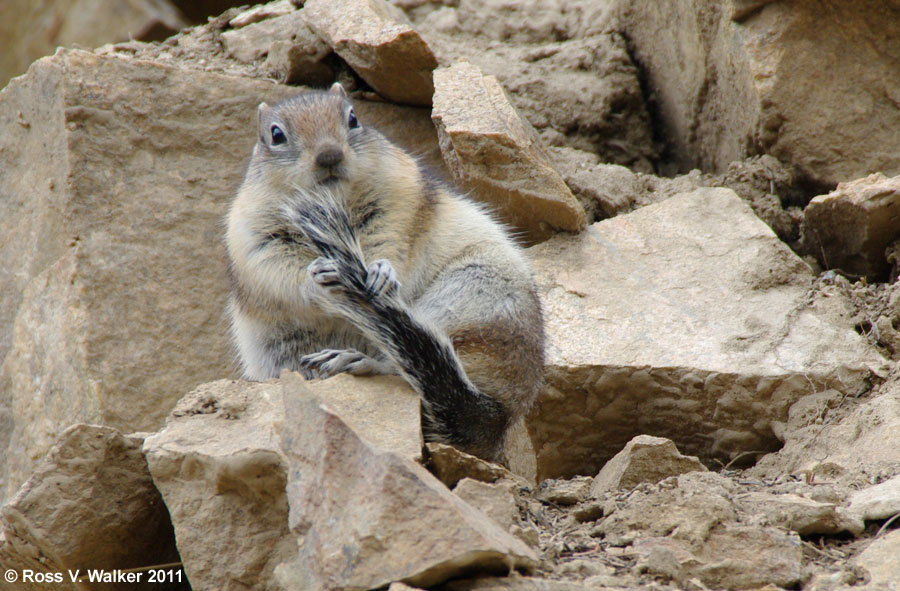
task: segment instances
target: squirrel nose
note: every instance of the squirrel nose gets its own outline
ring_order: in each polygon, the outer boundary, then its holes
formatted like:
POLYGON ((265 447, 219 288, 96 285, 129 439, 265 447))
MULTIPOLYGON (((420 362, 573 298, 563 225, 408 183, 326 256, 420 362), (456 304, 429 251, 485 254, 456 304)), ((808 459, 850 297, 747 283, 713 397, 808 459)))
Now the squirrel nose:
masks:
POLYGON ((318 166, 324 168, 330 168, 340 163, 343 159, 343 151, 338 147, 334 145, 330 145, 321 149, 316 156, 315 161, 318 166))

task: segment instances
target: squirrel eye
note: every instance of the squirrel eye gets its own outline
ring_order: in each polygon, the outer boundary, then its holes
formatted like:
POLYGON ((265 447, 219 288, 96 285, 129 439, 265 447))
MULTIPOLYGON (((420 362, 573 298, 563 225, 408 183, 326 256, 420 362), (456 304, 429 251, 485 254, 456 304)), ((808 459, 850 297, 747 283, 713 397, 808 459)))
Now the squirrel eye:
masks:
POLYGON ((359 128, 359 123, 355 114, 353 108, 350 108, 348 116, 348 126, 350 129, 359 128))
POLYGON ((280 145, 286 143, 287 139, 285 134, 281 128, 277 125, 272 124, 271 129, 271 137, 272 145, 280 145))

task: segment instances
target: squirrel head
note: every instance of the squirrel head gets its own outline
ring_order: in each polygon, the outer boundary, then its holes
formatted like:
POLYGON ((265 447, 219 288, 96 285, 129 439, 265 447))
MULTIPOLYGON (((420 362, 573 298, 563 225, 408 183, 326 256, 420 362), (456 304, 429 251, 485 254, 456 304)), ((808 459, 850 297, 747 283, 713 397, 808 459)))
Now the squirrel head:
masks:
POLYGON ((343 87, 337 82, 327 91, 311 91, 285 100, 272 106, 264 102, 258 106, 258 138, 250 164, 250 174, 256 173, 263 182, 277 184, 276 189, 310 189, 322 185, 339 185, 355 178, 358 147, 363 144, 367 130, 361 126, 343 87))

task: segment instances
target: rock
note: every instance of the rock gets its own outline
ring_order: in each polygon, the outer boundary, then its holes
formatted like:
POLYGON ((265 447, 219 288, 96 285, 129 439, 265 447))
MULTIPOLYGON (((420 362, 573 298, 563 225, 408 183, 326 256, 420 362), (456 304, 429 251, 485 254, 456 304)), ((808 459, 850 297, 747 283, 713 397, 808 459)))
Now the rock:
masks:
POLYGON ((288 529, 288 502, 285 491, 289 467, 281 452, 278 435, 284 416, 284 398, 289 396, 281 382, 252 383, 240 381, 222 380, 201 386, 179 401, 163 430, 145 440, 144 449, 151 474, 169 510, 185 572, 193 588, 223 590, 268 589, 276 566, 296 553, 297 541, 288 529))
POLYGON ((515 498, 515 483, 508 480, 495 483, 488 483, 466 478, 459 482, 453 490, 456 495, 469 504, 485 514, 499 526, 501 530, 509 532, 513 526, 518 524, 518 510, 515 498))
POLYGON ((484 76, 477 67, 466 62, 435 71, 435 97, 432 117, 436 126, 443 156, 453 177, 477 199, 491 204, 502 219, 524 234, 526 240, 535 242, 546 239, 556 230, 580 231, 585 226, 585 213, 550 162, 530 124, 518 115, 502 88, 493 76, 484 76))
POLYGON ((590 0, 519 0, 515 2, 462 0, 432 12, 411 13, 416 28, 434 51, 442 67, 468 60, 488 75, 495 76, 507 92, 517 111, 537 129, 546 145, 581 149, 597 156, 600 161, 624 165, 635 170, 651 172, 659 155, 639 79, 638 69, 630 59, 627 39, 617 32, 604 29, 599 13, 605 11, 609 3, 590 0))
POLYGON ((0 24, 0 36, 3 40, 3 49, 0 53, 0 89, 7 85, 10 78, 23 74, 32 62, 55 51, 57 47, 74 45, 96 47, 105 43, 132 39, 143 40, 161 40, 187 26, 187 22, 169 0, 136 0, 123 3, 113 0, 82 0, 77 3, 50 3, 37 5, 27 0, 9 0, 4 2, 4 18, 0 24))
MULTIPOLYGON (((65 428, 74 422, 103 423, 125 432, 157 430, 179 397, 198 384, 232 374, 235 364, 221 316, 228 288, 221 223, 256 139, 256 105, 263 99, 274 102, 300 91, 266 82, 126 58, 64 50, 37 63, 0 94, 0 150, 5 164, 0 170, 0 214, 0 298, 0 498, 14 492, 65 428)), ((428 110, 356 100, 359 120, 375 127, 440 171, 443 164, 428 110)))
POLYGON ((635 546, 638 553, 638 559, 635 565, 635 570, 648 573, 671 580, 678 580, 683 578, 682 562, 696 561, 695 557, 684 549, 680 548, 678 543, 673 543, 669 540, 662 540, 658 538, 651 538, 647 540, 639 541, 635 546))
MULTIPOLYGON (((18 493, 0 509, 0 564, 4 570, 10 569, 22 576, 26 569, 38 573, 64 573, 65 580, 54 588, 69 590, 83 587, 70 582, 68 570, 79 570, 86 576, 86 569, 123 569, 179 562, 174 536, 166 508, 153 484, 141 451, 141 438, 124 436, 115 429, 100 426, 77 424, 66 430, 18 493)), ((48 586, 37 582, 30 584, 22 579, 15 583, 0 580, 0 589, 37 591, 48 586)))
POLYGON ((314 87, 327 87, 334 79, 334 71, 326 64, 321 59, 315 48, 289 41, 273 41, 269 47, 266 59, 265 66, 280 83, 295 85, 302 84, 314 87))
POLYGON ((762 528, 731 524, 727 524, 712 531, 700 550, 694 554, 701 564, 685 569, 684 574, 689 577, 697 577, 711 588, 728 589, 756 589, 770 585, 785 588, 797 587, 806 577, 800 537, 795 534, 787 534, 775 528, 762 528))
POLYGON ((328 45, 312 32, 307 24, 304 10, 293 10, 285 15, 255 23, 241 28, 223 32, 221 36, 227 54, 243 62, 248 63, 264 58, 274 42, 288 42, 293 46, 297 47, 312 60, 319 61, 331 52, 328 45))
POLYGON ((858 4, 837 3, 824 9, 816 0, 792 2, 713 2, 700 5, 688 0, 619 0, 616 7, 617 21, 608 25, 622 30, 629 40, 635 61, 642 64, 663 130, 683 171, 695 167, 707 170, 723 171, 728 163, 758 152, 771 154, 817 184, 844 182, 879 170, 891 176, 900 173, 900 137, 895 131, 900 125, 899 95, 892 82, 900 71, 891 56, 900 54, 900 25, 893 5, 871 0, 858 4), (857 33, 879 29, 877 37, 857 33), (828 79, 823 81, 819 73, 828 71, 828 79))
POLYGON ((301 588, 337 588, 374 589, 401 580, 418 587, 429 587, 469 571, 507 572, 512 568, 532 569, 538 562, 534 552, 455 495, 419 464, 382 450, 355 434, 344 420, 312 396, 285 396, 285 418, 280 442, 289 464, 287 491, 290 508, 289 523, 292 532, 301 540, 298 557, 280 565, 276 577, 301 588), (296 583, 297 576, 305 577, 308 582, 296 583))
POLYGON ((605 492, 626 488, 632 488, 644 482, 655 483, 668 477, 694 471, 707 471, 706 467, 695 457, 682 455, 670 439, 641 435, 632 439, 623 450, 606 463, 594 479, 590 488, 591 495, 598 497, 605 492))
POLYGON ((584 503, 573 510, 572 515, 576 521, 583 523, 596 520, 602 518, 604 515, 604 507, 605 503, 597 500, 593 500, 584 503))
POLYGON ((388 100, 403 104, 430 106, 434 89, 432 74, 437 62, 429 47, 409 24, 402 11, 383 0, 306 0, 303 11, 310 27, 333 48, 342 59, 374 89, 388 100))
POLYGON ((869 579, 866 583, 866 588, 875 588, 879 585, 883 585, 889 590, 895 589, 898 581, 900 581, 900 559, 900 530, 894 530, 871 542, 866 549, 855 558, 854 563, 868 571, 869 579))
POLYGON ((887 519, 900 513, 900 475, 878 484, 852 493, 849 499, 848 512, 861 520, 878 520, 887 519))
POLYGON ((421 462, 423 445, 420 421, 420 406, 419 397, 402 378, 395 376, 374 376, 358 378, 348 374, 341 374, 325 380, 306 381, 298 373, 283 371, 281 378, 285 388, 302 392, 307 389, 325 404, 329 411, 340 417, 354 433, 373 447, 411 461, 421 462))
MULTIPOLYGON (((641 206, 655 202, 655 195, 649 194, 638 175, 626 167, 614 164, 598 163, 585 163, 581 166, 575 167, 558 165, 561 174, 572 191, 581 202, 589 218, 593 220, 605 219, 634 210, 641 206)), ((570 161, 569 153, 555 159, 557 161, 570 161)))
POLYGON ((886 248, 900 236, 900 176, 888 178, 879 172, 867 177, 844 183, 840 183, 833 192, 813 198, 805 209, 803 229, 806 250, 817 257, 824 268, 841 270, 852 275, 864 276, 870 281, 882 281, 887 279, 891 268, 886 256, 886 248))
MULTIPOLYGON (((303 400, 319 407, 324 414, 340 422, 350 435, 378 452, 409 463, 421 454, 421 434, 418 397, 397 377, 357 378, 344 374, 327 380, 306 382, 295 373, 285 372, 281 379, 260 383, 225 380, 204 384, 177 403, 164 429, 144 442, 149 467, 170 511, 187 577, 195 587, 213 589, 245 589, 249 580, 264 590, 280 564, 292 562, 297 553, 298 538, 288 530, 289 506, 314 502, 312 498, 286 494, 290 471, 301 469, 285 457, 282 440, 287 409, 303 400), (228 548, 229 560, 222 562, 222 548, 228 548)), ((335 538, 335 543, 352 543, 344 538, 335 538)), ((347 458, 333 463, 353 462, 347 458)))
POLYGON ((608 544, 614 546, 630 546, 626 552, 636 555, 638 570, 685 582, 695 578, 711 588, 750 589, 771 585, 790 588, 805 578, 800 537, 774 527, 742 524, 732 499, 736 489, 730 480, 711 472, 693 472, 659 485, 643 485, 619 502, 617 508, 597 525, 592 535, 602 535, 608 544))
POLYGON ((841 407, 846 396, 835 390, 828 390, 802 398, 791 407, 787 423, 783 427, 784 447, 776 453, 764 456, 747 472, 750 478, 776 478, 785 474, 805 472, 821 479, 867 486, 876 478, 896 474, 900 468, 900 447, 884 443, 892 440, 900 430, 900 383, 890 380, 878 390, 844 412, 841 407))
POLYGON ((289 589, 376 588, 400 580, 427 587, 464 572, 504 571, 511 566, 530 570, 538 559, 530 549, 450 491, 409 456, 420 454, 419 398, 396 377, 356 378, 345 374, 325 381, 306 382, 288 371, 281 379, 258 383, 225 380, 203 385, 179 402, 162 431, 146 440, 145 450, 152 475, 170 511, 186 573, 195 589, 269 589, 272 580, 289 589))
POLYGON ((512 475, 502 467, 461 451, 449 445, 430 442, 425 445, 427 453, 427 460, 426 465, 431 472, 449 488, 454 488, 458 482, 464 479, 471 479, 487 483, 492 483, 512 475))
POLYGON ((594 225, 577 237, 560 236, 530 249, 545 313, 547 385, 525 420, 537 455, 539 479, 594 473, 635 435, 646 434, 672 439, 681 450, 706 460, 731 458, 744 451, 775 451, 781 444, 773 429, 787 418, 789 407, 804 395, 829 388, 856 395, 871 370, 886 362, 850 327, 845 299, 837 297, 806 299, 813 278, 808 266, 784 245, 730 189, 699 189, 594 225))
POLYGON ((590 492, 591 480, 589 477, 577 477, 567 480, 546 480, 540 484, 536 493, 536 498, 541 501, 547 503, 564 506, 568 506, 577 504, 587 499, 590 492))
POLYGON ((230 20, 228 23, 232 28, 240 28, 261 21, 273 18, 281 17, 293 12, 297 9, 290 0, 280 0, 258 5, 246 10, 245 10, 230 20))
POLYGON ((736 497, 735 502, 739 512, 747 516, 741 520, 747 524, 776 525, 798 533, 802 536, 819 535, 832 535, 847 531, 855 536, 861 534, 865 528, 861 519, 833 503, 819 502, 792 494, 775 494, 759 491, 736 497))
POLYGON ((602 535, 609 544, 616 546, 625 546, 633 543, 640 538, 668 537, 686 542, 695 548, 703 544, 713 529, 723 523, 733 523, 737 521, 737 514, 727 491, 722 487, 724 479, 710 472, 706 480, 678 481, 688 483, 668 489, 643 491, 639 488, 629 497, 627 503, 613 512, 598 523, 591 535, 597 536, 602 535))

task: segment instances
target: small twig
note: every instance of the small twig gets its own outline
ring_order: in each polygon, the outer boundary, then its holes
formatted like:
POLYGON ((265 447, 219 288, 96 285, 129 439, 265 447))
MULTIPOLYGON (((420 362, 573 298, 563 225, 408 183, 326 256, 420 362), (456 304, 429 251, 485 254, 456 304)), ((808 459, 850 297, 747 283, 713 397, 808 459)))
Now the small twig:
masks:
POLYGON ((746 451, 739 454, 730 460, 722 469, 723 471, 728 469, 736 462, 746 456, 756 454, 763 454, 767 452, 756 450, 754 451, 746 451))
POLYGON ((810 542, 808 541, 802 541, 802 545, 812 550, 818 554, 832 561, 836 560, 840 560, 846 558, 843 554, 837 553, 827 552, 823 549, 819 548, 810 542))
POLYGON ((900 519, 900 512, 894 515, 883 524, 874 537, 876 539, 896 520, 900 519))

